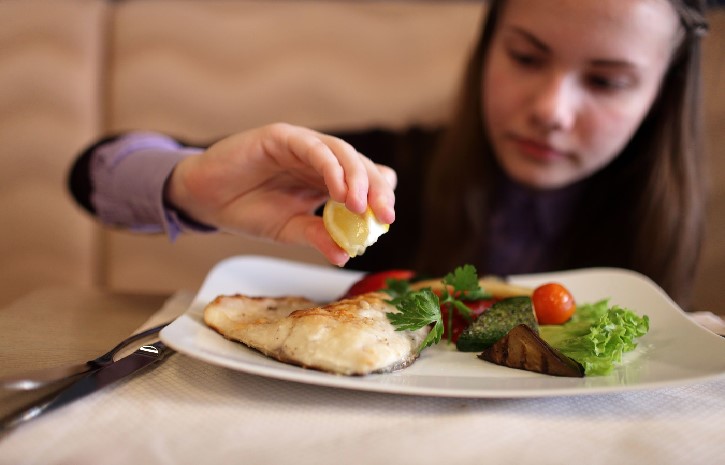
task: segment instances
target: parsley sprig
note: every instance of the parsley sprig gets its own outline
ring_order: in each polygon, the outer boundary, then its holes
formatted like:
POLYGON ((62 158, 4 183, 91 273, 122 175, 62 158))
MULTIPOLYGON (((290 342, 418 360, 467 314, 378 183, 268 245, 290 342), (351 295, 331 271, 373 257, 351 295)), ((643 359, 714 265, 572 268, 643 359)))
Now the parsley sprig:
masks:
MULTIPOLYGON (((447 307, 448 323, 449 328, 453 328, 453 322, 454 308, 469 322, 473 320, 470 310, 464 303, 463 300, 472 301, 479 300, 492 297, 480 287, 476 269, 471 265, 463 265, 465 266, 456 268, 453 272, 446 275, 442 281, 445 285, 441 295, 441 305, 447 307)), ((452 331, 448 332, 448 342, 452 344, 452 331)))
POLYGON ((431 324, 435 325, 434 326, 423 341, 418 351, 420 352, 424 348, 439 342, 443 334, 444 330, 438 298, 429 287, 421 290, 409 292, 403 296, 390 300, 400 312, 398 313, 388 312, 387 316, 397 331, 409 330, 414 331, 431 324))
MULTIPOLYGON (((472 317, 470 311, 463 301, 480 300, 491 296, 481 289, 478 281, 478 277, 475 267, 471 265, 464 265, 447 274, 442 281, 444 285, 439 298, 429 287, 419 290, 411 290, 408 281, 396 280, 392 279, 387 281, 388 288, 384 290, 392 297, 388 302, 395 306, 399 311, 386 313, 388 318, 397 331, 409 330, 414 331, 433 323, 433 327, 420 346, 419 351, 440 341, 444 331, 441 309, 442 304, 448 307, 449 325, 451 329, 454 308, 463 316, 470 321, 472 317)), ((449 330, 448 341, 452 342, 452 334, 449 330)))

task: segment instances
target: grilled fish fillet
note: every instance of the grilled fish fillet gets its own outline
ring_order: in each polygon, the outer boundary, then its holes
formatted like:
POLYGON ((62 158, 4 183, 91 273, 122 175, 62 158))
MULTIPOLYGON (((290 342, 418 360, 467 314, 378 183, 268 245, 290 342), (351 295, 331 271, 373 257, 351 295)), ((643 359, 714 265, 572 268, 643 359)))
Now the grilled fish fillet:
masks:
POLYGON ((206 306, 204 313, 204 322, 227 339, 240 342, 282 362, 322 371, 344 375, 361 375, 394 371, 407 366, 414 362, 418 355, 418 349, 430 329, 425 327, 415 331, 396 331, 385 314, 399 311, 384 300, 389 297, 383 293, 374 292, 320 306, 304 298, 294 297, 271 298, 267 297, 251 297, 243 295, 220 296, 206 306))

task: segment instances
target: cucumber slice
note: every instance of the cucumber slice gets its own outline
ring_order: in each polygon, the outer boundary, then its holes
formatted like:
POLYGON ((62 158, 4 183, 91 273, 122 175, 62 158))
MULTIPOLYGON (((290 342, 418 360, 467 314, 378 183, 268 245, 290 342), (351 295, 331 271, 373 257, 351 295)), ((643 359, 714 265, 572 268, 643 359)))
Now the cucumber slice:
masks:
POLYGON ((538 326, 530 297, 526 296, 518 296, 505 299, 498 302, 480 316, 462 332, 456 344, 457 350, 465 352, 474 352, 484 350, 506 335, 511 329, 521 324, 525 324, 538 334, 538 326))

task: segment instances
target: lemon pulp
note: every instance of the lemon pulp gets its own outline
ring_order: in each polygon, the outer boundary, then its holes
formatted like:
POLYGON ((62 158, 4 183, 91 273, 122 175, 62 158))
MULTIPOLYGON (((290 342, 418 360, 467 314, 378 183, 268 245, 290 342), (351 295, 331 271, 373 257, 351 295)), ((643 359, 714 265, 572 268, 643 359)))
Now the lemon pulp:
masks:
POLYGON ((354 257, 363 254, 367 247, 375 243, 380 236, 389 230, 389 225, 379 222, 369 207, 364 213, 360 214, 353 213, 340 203, 329 199, 323 210, 323 223, 327 231, 338 246, 347 252, 350 257, 354 257))

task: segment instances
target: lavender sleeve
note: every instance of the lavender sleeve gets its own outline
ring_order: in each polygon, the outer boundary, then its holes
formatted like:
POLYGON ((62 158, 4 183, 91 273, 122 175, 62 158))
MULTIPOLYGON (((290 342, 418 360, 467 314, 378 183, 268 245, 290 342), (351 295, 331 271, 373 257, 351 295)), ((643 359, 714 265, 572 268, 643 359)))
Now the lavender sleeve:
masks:
POLYGON ((187 231, 204 232, 214 231, 214 228, 195 222, 164 203, 164 186, 175 165, 185 157, 200 153, 204 149, 184 146, 174 139, 158 133, 140 132, 131 132, 98 146, 93 151, 89 162, 90 200, 97 217, 102 223, 142 233, 158 233, 165 232, 172 242, 180 234, 187 231))

